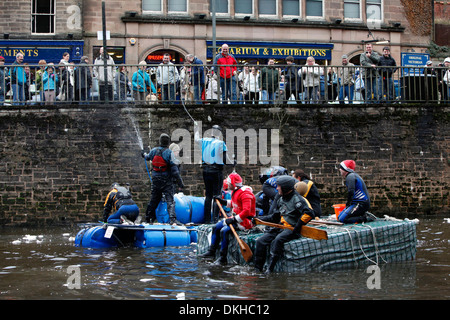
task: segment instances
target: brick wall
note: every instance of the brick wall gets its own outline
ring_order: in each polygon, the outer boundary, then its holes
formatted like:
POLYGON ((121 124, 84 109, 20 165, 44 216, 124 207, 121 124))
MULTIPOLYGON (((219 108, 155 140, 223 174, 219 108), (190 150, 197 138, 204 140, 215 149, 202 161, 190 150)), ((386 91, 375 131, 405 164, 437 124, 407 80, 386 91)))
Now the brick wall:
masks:
MULTIPOLYGON (((203 132, 216 122, 229 129, 241 129, 248 134, 253 129, 280 130, 280 164, 291 170, 301 168, 311 175, 321 192, 324 213, 332 213, 331 204, 345 202, 346 190, 337 169, 338 163, 345 159, 356 159, 357 171, 366 181, 373 203, 372 212, 381 217, 385 214, 399 216, 418 214, 449 213, 450 154, 449 108, 440 106, 384 106, 366 107, 361 105, 328 107, 270 108, 248 105, 243 106, 208 106, 188 109, 195 120, 203 122, 203 132)), ((65 222, 96 221, 101 217, 104 199, 112 182, 130 183, 138 206, 144 211, 150 195, 150 183, 144 162, 140 155, 140 147, 134 123, 145 146, 155 146, 162 131, 173 135, 176 129, 187 129, 193 139, 193 124, 181 106, 166 108, 104 106, 80 107, 76 106, 42 109, 32 107, 16 108, 3 106, 0 110, 0 225, 45 225, 65 222)), ((244 156, 236 151, 238 163, 236 169, 256 192, 260 190, 258 176, 262 168, 261 162, 250 164, 248 154, 244 156)), ((199 164, 183 164, 182 173, 188 194, 202 195, 203 185, 199 164)), ((253 143, 250 150, 261 148, 253 143)))

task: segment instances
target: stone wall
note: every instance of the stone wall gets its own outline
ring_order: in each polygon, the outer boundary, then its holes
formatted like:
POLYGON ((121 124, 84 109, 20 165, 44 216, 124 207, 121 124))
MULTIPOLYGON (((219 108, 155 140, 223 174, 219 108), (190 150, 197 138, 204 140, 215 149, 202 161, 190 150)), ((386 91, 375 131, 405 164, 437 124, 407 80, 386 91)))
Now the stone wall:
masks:
MULTIPOLYGON (((251 185, 256 193, 261 189, 258 178, 260 171, 279 159, 279 164, 291 170, 302 167, 317 184, 321 193, 323 211, 332 214, 331 204, 346 202, 346 189, 337 169, 340 161, 353 158, 357 165, 356 170, 365 180, 372 199, 372 212, 381 217, 385 214, 396 216, 449 213, 450 157, 449 108, 441 105, 424 106, 398 105, 368 107, 363 105, 329 106, 272 107, 257 105, 187 107, 195 121, 202 122, 203 132, 215 124, 249 135, 244 139, 235 139, 231 154, 236 154, 237 162, 236 171, 243 176, 245 184, 251 185), (263 133, 266 128, 268 143, 277 142, 270 136, 279 132, 279 157, 275 146, 266 145, 270 158, 264 157, 263 133), (256 142, 250 135, 255 132, 259 133, 256 142), (257 162, 250 156, 256 151, 257 162), (246 154, 241 153, 244 140, 246 154)), ((177 143, 189 143, 193 146, 193 123, 182 106, 163 107, 103 105, 82 107, 72 106, 41 108, 37 107, 0 107, 0 225, 44 225, 85 221, 96 221, 102 217, 103 203, 112 182, 130 183, 136 201, 143 212, 149 199, 151 186, 145 163, 141 156, 141 138, 144 146, 155 146, 161 133, 171 134, 177 143), (181 142, 177 136, 181 132, 188 133, 181 142)), ((185 193, 199 196, 204 193, 201 170, 192 152, 191 162, 182 164, 182 174, 186 186, 185 193)), ((225 172, 230 173, 234 168, 228 166, 225 172)), ((230 149, 233 144, 225 137, 230 149)), ((184 150, 185 158, 190 150, 184 150)))

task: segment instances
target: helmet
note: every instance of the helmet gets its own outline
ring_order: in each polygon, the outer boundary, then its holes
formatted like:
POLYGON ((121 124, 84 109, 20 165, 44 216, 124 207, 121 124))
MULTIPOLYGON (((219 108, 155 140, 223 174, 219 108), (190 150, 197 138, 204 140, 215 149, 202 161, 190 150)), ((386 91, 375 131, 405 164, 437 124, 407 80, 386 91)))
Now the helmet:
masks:
POLYGON ((274 166, 269 168, 259 175, 259 179, 262 185, 267 179, 268 179, 272 177, 284 175, 288 175, 288 170, 281 166, 274 166))
POLYGON ((120 183, 114 182, 112 183, 110 188, 113 189, 121 186, 118 184, 120 183))
POLYGON ((355 161, 351 160, 345 160, 340 163, 339 168, 347 172, 353 172, 355 169, 355 161))
POLYGON ((270 177, 285 175, 288 175, 288 173, 287 169, 281 166, 275 166, 270 168, 271 170, 270 177))
POLYGON ((227 177, 227 181, 228 185, 230 185, 235 189, 239 187, 242 187, 242 181, 243 181, 240 175, 236 173, 232 173, 227 177))
POLYGON ((301 181, 302 182, 297 182, 294 187, 299 194, 303 196, 305 195, 308 189, 308 187, 306 183, 301 181))
POLYGON ((281 189, 283 192, 284 193, 294 189, 295 184, 299 181, 291 176, 285 175, 278 177, 277 180, 277 184, 281 189))
POLYGON ((168 135, 164 133, 163 132, 160 136, 159 141, 161 147, 169 147, 170 142, 170 138, 169 135, 168 135))

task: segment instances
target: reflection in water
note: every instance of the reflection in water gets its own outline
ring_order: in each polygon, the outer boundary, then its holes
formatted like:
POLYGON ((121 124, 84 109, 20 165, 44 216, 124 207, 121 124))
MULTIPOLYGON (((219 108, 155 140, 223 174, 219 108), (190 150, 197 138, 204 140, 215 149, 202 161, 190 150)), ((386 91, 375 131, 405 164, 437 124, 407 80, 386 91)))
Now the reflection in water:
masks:
POLYGON ((368 289, 367 282, 370 275, 363 266, 343 270, 323 271, 304 274, 274 274, 269 276, 255 271, 251 266, 228 265, 224 267, 215 265, 210 261, 198 260, 195 246, 138 249, 134 248, 91 249, 74 247, 73 236, 79 230, 64 228, 42 229, 3 229, 0 238, 0 299, 185 299, 189 300, 222 299, 266 299, 270 300, 291 299, 449 299, 450 254, 448 249, 450 236, 448 220, 440 218, 421 220, 417 228, 417 260, 380 265, 381 289, 368 289), (81 289, 70 289, 68 285, 68 266, 78 266, 80 273, 81 289))

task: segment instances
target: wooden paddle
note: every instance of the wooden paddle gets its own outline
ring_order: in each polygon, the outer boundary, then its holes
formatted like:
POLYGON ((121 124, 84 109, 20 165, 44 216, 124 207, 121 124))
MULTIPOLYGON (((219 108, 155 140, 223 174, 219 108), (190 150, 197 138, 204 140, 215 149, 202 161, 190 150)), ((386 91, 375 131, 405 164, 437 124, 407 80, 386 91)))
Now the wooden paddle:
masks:
MULTIPOLYGON (((317 240, 327 240, 328 238, 327 232, 324 230, 319 229, 312 227, 310 227, 306 225, 302 226, 300 234, 305 237, 317 240)), ((294 228, 290 226, 263 221, 255 217, 254 221, 258 224, 285 229, 293 230, 294 228)))
MULTIPOLYGON (((229 225, 240 247, 241 252, 243 257, 246 262, 249 262, 252 258, 253 254, 250 248, 246 243, 241 240, 234 228, 232 224, 229 225)), ((216 202, 221 212, 225 219, 228 218, 228 217, 224 211, 219 201, 216 198, 216 202)))

